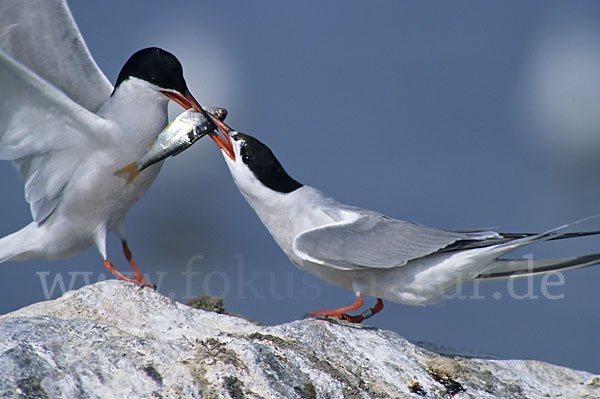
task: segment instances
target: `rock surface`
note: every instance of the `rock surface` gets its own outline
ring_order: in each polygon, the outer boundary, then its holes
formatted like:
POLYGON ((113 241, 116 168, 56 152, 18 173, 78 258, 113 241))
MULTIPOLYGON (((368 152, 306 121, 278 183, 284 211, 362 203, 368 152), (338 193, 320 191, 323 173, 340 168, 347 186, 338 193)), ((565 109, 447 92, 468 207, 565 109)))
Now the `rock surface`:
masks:
POLYGON ((38 303, 0 317, 0 398, 24 397, 31 398, 331 398, 600 398, 600 376, 530 360, 490 360, 442 356, 412 344, 393 332, 338 322, 309 319, 271 327, 256 325, 239 318, 195 309, 173 301, 151 290, 110 279, 69 293, 56 300, 38 303))

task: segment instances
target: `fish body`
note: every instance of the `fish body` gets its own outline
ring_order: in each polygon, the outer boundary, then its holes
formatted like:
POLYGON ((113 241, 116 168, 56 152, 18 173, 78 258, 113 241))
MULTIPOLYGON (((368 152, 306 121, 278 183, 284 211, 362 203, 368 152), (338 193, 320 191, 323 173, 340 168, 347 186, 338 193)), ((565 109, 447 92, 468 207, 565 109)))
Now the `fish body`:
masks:
MULTIPOLYGON (((128 183, 132 181, 145 169, 151 165, 161 161, 170 156, 175 156, 191 146, 195 142, 202 137, 215 129, 215 125, 201 114, 192 108, 183 112, 161 131, 157 138, 145 154, 136 161, 129 164, 115 172, 115 175, 121 175, 125 177, 128 183)), ((227 110, 219 107, 205 107, 205 110, 223 122, 227 115, 227 110)))

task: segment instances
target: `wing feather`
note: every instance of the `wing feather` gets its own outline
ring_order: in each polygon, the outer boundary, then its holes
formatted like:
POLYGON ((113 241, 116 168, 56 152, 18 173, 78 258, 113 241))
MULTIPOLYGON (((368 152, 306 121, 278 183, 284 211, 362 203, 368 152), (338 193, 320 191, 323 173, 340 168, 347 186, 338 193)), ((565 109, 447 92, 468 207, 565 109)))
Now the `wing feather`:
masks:
POLYGON ((49 217, 60 202, 62 191, 82 160, 85 152, 85 148, 99 144, 110 128, 110 123, 76 103, 70 98, 0 49, 0 114, 0 159, 13 161, 25 183, 25 198, 29 202, 34 221, 42 223, 49 217))
POLYGON ((1 0, 0 5, 0 47, 13 58, 63 92, 74 101, 92 112, 96 112, 112 91, 112 86, 92 57, 73 18, 65 0, 1 0))
POLYGON ((353 270, 369 268, 389 268, 405 265, 408 261, 432 254, 453 243, 467 238, 468 234, 435 229, 409 222, 392 219, 377 213, 365 213, 349 222, 335 223, 310 230, 297 236, 294 241, 294 250, 297 255, 306 260, 342 270, 353 270))

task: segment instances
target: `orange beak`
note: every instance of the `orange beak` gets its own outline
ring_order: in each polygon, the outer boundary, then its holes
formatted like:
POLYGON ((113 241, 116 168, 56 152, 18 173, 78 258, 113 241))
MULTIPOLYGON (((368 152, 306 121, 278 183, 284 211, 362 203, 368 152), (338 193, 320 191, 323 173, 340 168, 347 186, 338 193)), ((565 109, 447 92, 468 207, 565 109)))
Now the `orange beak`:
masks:
POLYGON ((205 118, 209 119, 209 113, 207 113, 195 99, 189 91, 187 91, 183 95, 175 91, 171 91, 161 90, 161 93, 181 106, 187 110, 191 108, 195 109, 202 114, 205 118))
POLYGON ((229 137, 229 133, 232 129, 203 109, 189 91, 182 95, 178 92, 172 91, 161 90, 161 93, 181 106, 185 109, 195 108, 199 112, 203 114, 203 116, 212 121, 224 135, 225 139, 216 133, 212 132, 208 133, 211 138, 219 148, 225 152, 232 160, 236 160, 234 155, 233 146, 229 137))
POLYGON ((207 114, 210 119, 218 128, 222 132, 225 137, 225 139, 218 134, 214 132, 208 133, 211 138, 219 148, 223 151, 235 162, 235 156, 232 143, 230 138, 229 133, 233 131, 231 128, 217 118, 213 117, 211 114, 207 113, 207 114))
POLYGON ((204 114, 205 112, 192 95, 189 91, 183 94, 173 91, 161 90, 161 93, 181 106, 185 109, 195 108, 195 109, 204 114))

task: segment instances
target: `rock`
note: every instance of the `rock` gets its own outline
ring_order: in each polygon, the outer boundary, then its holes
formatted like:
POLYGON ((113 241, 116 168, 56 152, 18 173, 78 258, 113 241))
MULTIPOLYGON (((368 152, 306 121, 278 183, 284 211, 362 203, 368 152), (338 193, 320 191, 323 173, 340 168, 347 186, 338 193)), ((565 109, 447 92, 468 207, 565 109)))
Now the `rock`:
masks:
POLYGON ((339 322, 309 319, 271 327, 258 326, 240 318, 195 309, 173 301, 152 290, 112 279, 69 292, 57 300, 38 303, 0 317, 0 397, 51 398, 322 398, 530 398, 600 398, 600 376, 530 360, 496 360, 443 356, 412 344, 393 332, 339 322))
POLYGON ((215 312, 221 314, 225 314, 225 308, 222 299, 209 296, 199 296, 191 299, 187 304, 187 305, 193 308, 198 309, 215 312))
POLYGON ((198 296, 188 301, 187 305, 193 308, 198 309, 224 314, 237 317, 242 318, 254 324, 259 325, 264 325, 257 321, 239 314, 231 313, 225 311, 225 306, 224 306, 222 298, 217 298, 209 296, 198 296))

